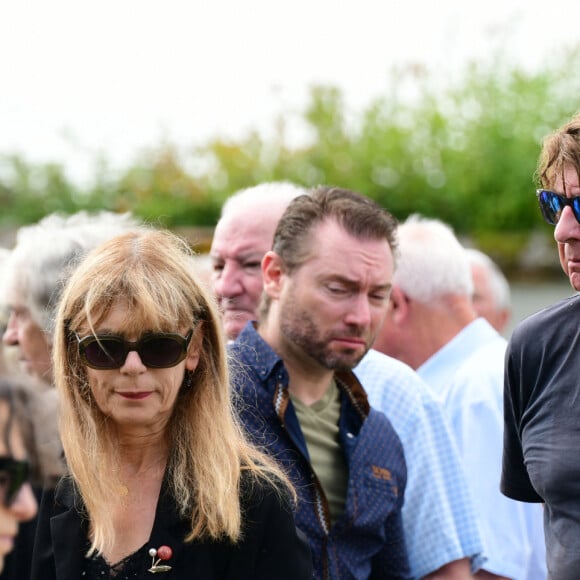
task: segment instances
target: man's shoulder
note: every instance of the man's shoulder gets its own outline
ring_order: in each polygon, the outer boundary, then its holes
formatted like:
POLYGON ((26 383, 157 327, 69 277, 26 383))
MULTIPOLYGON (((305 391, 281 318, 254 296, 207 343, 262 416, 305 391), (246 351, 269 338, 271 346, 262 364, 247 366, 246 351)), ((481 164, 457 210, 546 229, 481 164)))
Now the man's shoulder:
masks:
POLYGON ((260 335, 251 323, 248 323, 236 340, 228 344, 228 351, 230 368, 233 373, 233 378, 242 377, 242 378, 255 375, 263 379, 267 378, 275 367, 282 362, 280 358, 271 347, 260 335))
POLYGON ((528 365, 532 366, 541 359, 544 352, 554 352, 560 349, 569 350, 571 343, 570 337, 575 335, 577 331, 577 321, 580 314, 580 293, 562 300, 543 309, 521 321, 514 329, 509 340, 508 351, 508 357, 512 359, 525 355, 528 365))
POLYGON ((376 350, 371 349, 354 369, 354 373, 366 389, 366 383, 373 386, 378 382, 384 387, 391 388, 398 391, 408 391, 407 386, 416 386, 421 390, 426 387, 425 383, 413 369, 406 364, 392 357, 386 355, 376 350))
POLYGON ((253 353, 259 354, 258 353, 268 346, 251 323, 248 323, 241 332, 236 339, 228 343, 227 347, 230 355, 235 354, 238 358, 250 360, 254 358, 253 353))
POLYGON ((477 348, 462 360, 458 362, 458 375, 462 375, 475 377, 479 374, 492 375, 498 374, 503 377, 503 372, 505 353, 507 346, 507 340, 502 336, 497 334, 494 336, 490 336, 477 348))
POLYGON ((527 317, 517 324, 513 332, 512 337, 524 337, 528 335, 536 333, 540 330, 544 333, 545 331, 558 333, 562 325, 574 324, 580 312, 580 294, 576 294, 550 305, 527 317))
POLYGON ((388 414, 392 412, 400 412, 408 416, 415 410, 422 408, 428 408, 437 404, 434 393, 417 372, 403 362, 375 350, 370 350, 354 370, 355 374, 367 393, 372 406, 388 414))
POLYGON ((432 390, 418 374, 407 365, 397 360, 375 351, 369 351, 368 355, 355 370, 360 372, 359 379, 364 388, 368 389, 369 401, 374 408, 385 414, 395 429, 404 447, 413 448, 415 455, 413 462, 430 461, 437 456, 445 456, 450 462, 455 453, 441 401, 437 399, 432 390))

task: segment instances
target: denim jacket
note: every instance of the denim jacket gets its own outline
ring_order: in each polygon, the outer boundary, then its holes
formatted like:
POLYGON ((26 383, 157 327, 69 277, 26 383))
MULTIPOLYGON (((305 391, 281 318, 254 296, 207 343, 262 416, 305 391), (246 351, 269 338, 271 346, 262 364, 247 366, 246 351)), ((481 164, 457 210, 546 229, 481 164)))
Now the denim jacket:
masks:
POLYGON ((295 486, 299 497, 296 522, 309 539, 314 561, 314 577, 318 579, 397 579, 410 577, 401 516, 406 478, 406 467, 401 443, 389 421, 382 413, 370 408, 365 392, 352 372, 336 373, 335 380, 341 392, 340 437, 349 475, 345 512, 332 525, 327 501, 321 485, 310 464, 307 446, 288 392, 289 378, 282 360, 260 336, 252 324, 248 323, 236 341, 230 345, 234 382, 239 413, 251 439, 283 464, 295 486))

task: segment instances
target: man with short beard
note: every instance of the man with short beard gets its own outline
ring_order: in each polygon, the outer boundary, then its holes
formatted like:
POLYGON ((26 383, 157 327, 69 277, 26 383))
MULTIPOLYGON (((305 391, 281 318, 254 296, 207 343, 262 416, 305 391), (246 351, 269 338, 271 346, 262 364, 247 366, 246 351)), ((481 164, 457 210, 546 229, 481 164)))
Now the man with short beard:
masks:
POLYGON ((262 261, 264 292, 257 325, 248 324, 231 347, 231 353, 239 365, 235 376, 240 413, 250 435, 285 466, 298 491, 297 524, 309 539, 314 561, 316 579, 410 578, 401 514, 406 480, 406 469, 401 442, 385 415, 370 408, 365 392, 352 371, 371 346, 386 315, 394 266, 396 220, 376 203, 359 194, 338 188, 319 187, 310 194, 293 199, 277 226, 272 251, 267 252, 262 261))

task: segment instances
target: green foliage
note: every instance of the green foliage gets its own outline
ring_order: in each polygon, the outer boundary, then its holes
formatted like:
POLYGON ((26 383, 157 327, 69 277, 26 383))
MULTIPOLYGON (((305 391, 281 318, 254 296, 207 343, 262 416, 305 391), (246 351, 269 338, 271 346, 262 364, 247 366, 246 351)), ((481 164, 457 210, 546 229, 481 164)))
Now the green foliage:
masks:
POLYGON ((577 113, 580 78, 570 73, 580 67, 580 45, 538 72, 530 73, 508 64, 499 55, 487 64, 471 63, 458 80, 445 85, 418 65, 391 71, 389 92, 373 101, 362 112, 349 111, 339 88, 324 86, 312 87, 309 101, 297 121, 310 137, 300 145, 288 146, 288 128, 296 119, 284 114, 274 121, 275 135, 267 140, 255 132, 237 141, 217 139, 185 152, 167 143, 140 154, 133 165, 118 173, 110 172, 105 158, 97 167, 92 185, 80 187, 69 180, 63 167, 53 164, 33 165, 15 156, 0 157, 0 200, 3 210, 1 222, 17 225, 34 221, 51 211, 71 213, 80 209, 130 210, 149 221, 168 227, 215 225, 223 200, 234 191, 260 182, 286 179, 309 187, 322 183, 344 186, 369 195, 402 219, 413 212, 440 218, 452 224, 460 234, 487 240, 495 233, 511 232, 518 240, 520 234, 542 226, 534 195, 533 177, 542 137, 577 113))

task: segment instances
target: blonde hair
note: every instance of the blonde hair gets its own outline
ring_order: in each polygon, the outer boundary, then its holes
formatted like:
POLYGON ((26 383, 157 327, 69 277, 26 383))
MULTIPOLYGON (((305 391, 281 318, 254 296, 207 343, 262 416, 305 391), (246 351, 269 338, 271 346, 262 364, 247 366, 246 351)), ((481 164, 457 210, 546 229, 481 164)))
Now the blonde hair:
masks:
POLYGON ((61 401, 60 432, 70 474, 82 497, 93 532, 90 552, 101 552, 115 542, 108 500, 119 488, 119 458, 112 425, 94 402, 85 370, 78 353, 77 341, 73 333, 82 327, 93 329, 121 299, 130 309, 125 331, 129 334, 147 331, 171 331, 203 322, 203 336, 196 370, 185 378, 166 431, 170 445, 166 478, 181 515, 190 519, 191 529, 185 541, 203 538, 239 540, 242 530, 240 498, 242 473, 250 473, 250 481, 263 478, 280 489, 291 489, 285 476, 275 463, 247 442, 233 410, 227 355, 218 312, 212 298, 194 272, 193 253, 185 241, 171 233, 142 227, 138 230, 119 235, 91 252, 70 277, 58 309, 53 357, 55 381, 61 401), (191 386, 185 386, 187 379, 191 379, 191 386))
POLYGON ((544 140, 535 175, 537 183, 544 188, 552 188, 560 177, 565 188, 564 172, 567 167, 574 169, 580 179, 580 114, 577 114, 568 122, 546 137, 544 140))

